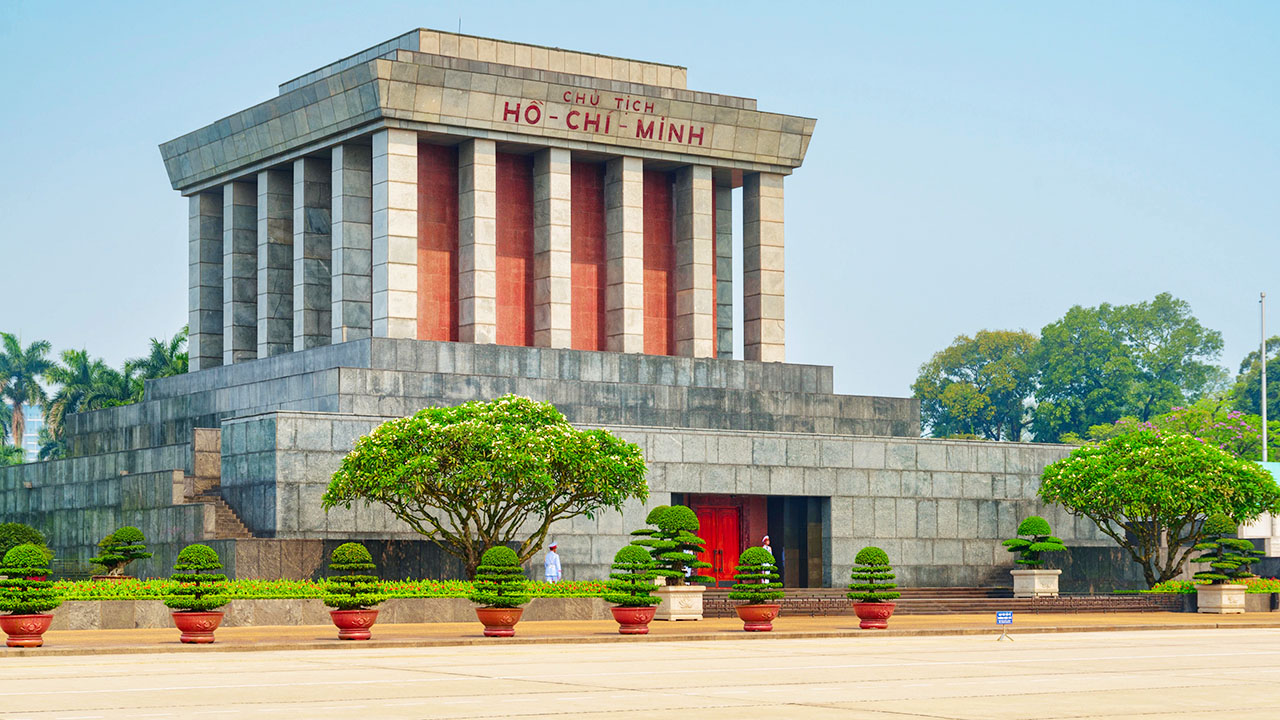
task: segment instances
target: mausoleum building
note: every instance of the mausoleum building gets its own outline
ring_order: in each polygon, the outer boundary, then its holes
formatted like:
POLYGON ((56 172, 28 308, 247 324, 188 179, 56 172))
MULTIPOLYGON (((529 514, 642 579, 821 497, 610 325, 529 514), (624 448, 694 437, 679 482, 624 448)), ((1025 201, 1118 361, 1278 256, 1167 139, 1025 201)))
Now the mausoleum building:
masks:
MULTIPOLYGON (((364 540, 391 574, 420 577, 457 571, 439 552, 380 507, 324 512, 319 501, 333 471, 357 438, 382 422, 430 406, 516 393, 556 404, 574 424, 607 427, 642 447, 649 469, 650 501, 553 527, 568 579, 603 578, 613 555, 654 505, 682 502, 698 512, 714 577, 727 583, 739 552, 769 533, 789 586, 842 585, 858 548, 873 543, 887 550, 904 583, 922 585, 1007 584, 1011 558, 1000 544, 1027 514, 1044 514, 1076 553, 1071 563, 1115 557, 1095 527, 1035 500, 1041 468, 1068 452, 1063 446, 921 439, 919 405, 914 399, 836 395, 831 367, 785 363, 784 188, 804 159, 816 121, 759 109, 755 100, 689 89, 684 67, 428 30, 416 30, 282 84, 277 96, 160 145, 172 185, 189 203, 189 305, 191 373, 148 383, 143 403, 72 416, 68 421, 69 459, 0 470, 0 515, 41 526, 63 558, 90 557, 99 538, 124 523, 140 526, 159 552, 139 573, 161 576, 182 544, 212 543, 237 577, 308 577, 320 571, 326 549, 348 540, 364 540), (742 267, 742 325, 734 327, 734 254, 742 267), (733 204, 741 204, 742 236, 734 235, 733 204)), ((804 252, 805 238, 791 238, 790 253, 804 252)))

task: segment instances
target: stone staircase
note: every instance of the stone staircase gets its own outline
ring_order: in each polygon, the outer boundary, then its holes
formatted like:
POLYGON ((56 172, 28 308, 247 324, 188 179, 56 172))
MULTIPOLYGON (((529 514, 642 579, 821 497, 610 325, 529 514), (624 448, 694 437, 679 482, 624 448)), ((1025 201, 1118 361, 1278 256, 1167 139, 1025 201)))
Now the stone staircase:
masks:
POLYGON ((193 441, 194 461, 193 466, 194 474, 183 479, 186 487, 185 502, 191 504, 204 504, 214 506, 215 520, 212 539, 245 539, 254 537, 234 509, 222 498, 220 482, 221 468, 221 446, 220 429, 195 428, 193 441))

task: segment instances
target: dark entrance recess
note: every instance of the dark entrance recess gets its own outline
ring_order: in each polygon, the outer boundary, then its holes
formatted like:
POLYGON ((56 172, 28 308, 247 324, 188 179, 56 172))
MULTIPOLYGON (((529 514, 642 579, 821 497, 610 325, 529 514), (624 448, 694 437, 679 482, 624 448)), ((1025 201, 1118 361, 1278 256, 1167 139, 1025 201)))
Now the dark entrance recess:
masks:
POLYGON ((688 505, 699 518, 701 536, 706 543, 706 552, 699 558, 713 566, 703 572, 716 579, 714 587, 731 587, 739 555, 747 548, 760 545, 765 534, 769 534, 775 557, 779 562, 783 582, 788 587, 823 587, 823 534, 822 529, 823 505, 828 499, 817 497, 742 495, 685 494, 674 493, 671 503, 688 505))

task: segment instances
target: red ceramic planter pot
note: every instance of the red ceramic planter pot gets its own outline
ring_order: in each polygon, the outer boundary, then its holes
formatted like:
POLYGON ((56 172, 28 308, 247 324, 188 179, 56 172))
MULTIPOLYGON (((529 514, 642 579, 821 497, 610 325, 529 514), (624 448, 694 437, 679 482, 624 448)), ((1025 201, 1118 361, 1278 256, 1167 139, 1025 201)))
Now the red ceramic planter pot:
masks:
POLYGON ((368 640, 371 636, 371 628, 376 621, 378 614, 378 609, 354 609, 352 610, 331 610, 330 614, 333 622, 339 631, 338 636, 339 640, 368 640))
POLYGON ((650 623, 653 619, 656 612, 656 606, 648 606, 644 607, 612 607, 611 612, 614 618, 619 624, 619 634, 648 634, 650 623))
POLYGON ((43 645, 43 634, 49 629, 54 616, 50 614, 28 614, 24 615, 0 615, 0 629, 8 636, 5 644, 9 647, 39 647, 43 645))
POLYGON ((855 613, 860 619, 860 629, 887 629, 887 619, 893 614, 896 604, 892 602, 854 602, 855 613))
POLYGON ((202 612, 176 611, 171 613, 176 627, 181 631, 180 640, 184 643, 206 644, 214 642, 214 632, 219 626, 223 617, 223 611, 202 612))
POLYGON ((744 623, 743 630, 751 632, 767 632, 772 630, 772 620, 779 616, 781 604, 744 604, 736 606, 737 614, 744 623))
POLYGON ((514 626, 522 616, 523 608, 500 608, 478 607, 475 612, 485 628, 483 634, 488 637, 514 637, 514 626))

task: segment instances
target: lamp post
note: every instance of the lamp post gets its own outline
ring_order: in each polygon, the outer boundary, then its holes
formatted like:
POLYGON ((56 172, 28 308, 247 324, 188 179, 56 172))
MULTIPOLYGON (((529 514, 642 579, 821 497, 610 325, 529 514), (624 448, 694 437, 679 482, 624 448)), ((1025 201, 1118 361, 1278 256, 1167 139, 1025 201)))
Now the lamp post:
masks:
POLYGON ((1262 460, 1265 462, 1269 460, 1268 451, 1268 414, 1266 337, 1265 292, 1260 292, 1261 366, 1260 402, 1261 408, 1262 434, 1262 460))

